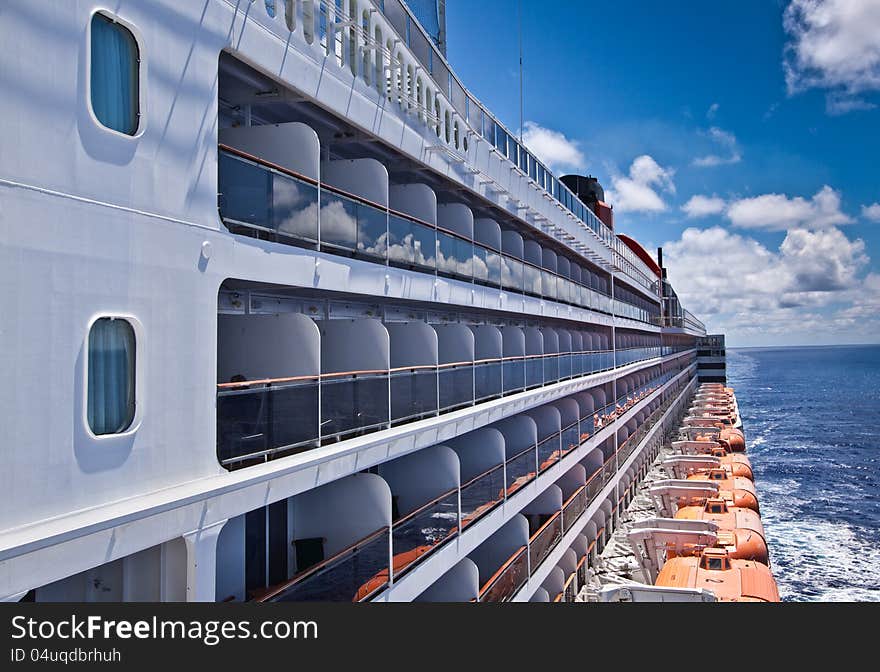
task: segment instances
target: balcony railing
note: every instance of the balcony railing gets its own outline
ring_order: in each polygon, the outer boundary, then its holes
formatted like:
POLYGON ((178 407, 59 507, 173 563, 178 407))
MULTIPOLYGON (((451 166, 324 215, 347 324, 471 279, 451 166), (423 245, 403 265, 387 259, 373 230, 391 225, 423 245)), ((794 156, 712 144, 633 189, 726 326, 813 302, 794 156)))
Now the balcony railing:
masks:
MULTIPOLYGON (((623 444, 624 453, 619 449, 577 489, 564 502, 559 512, 553 513, 529 539, 525 548, 518 549, 502 566, 491 579, 491 584, 505 586, 504 590, 493 591, 481 590, 480 601, 503 601, 511 599, 520 588, 512 589, 514 585, 522 586, 530 575, 534 574, 567 532, 575 526, 616 472, 617 466, 623 462, 667 410, 686 383, 682 381, 671 390, 664 402, 643 422, 629 440, 623 444), (528 559, 527 574, 523 576, 522 557, 524 553, 528 559)), ((596 548, 600 553, 611 535, 611 523, 597 530, 597 538, 591 542, 586 555, 579 563, 578 567, 588 559, 596 548)), ((622 491, 614 509, 619 511, 632 490, 632 486, 622 491)), ((668 380, 681 371, 663 375, 660 380, 668 380)))
POLYGON ((219 154, 218 201, 221 218, 231 232, 385 264, 564 303, 611 314, 617 311, 622 316, 653 324, 659 319, 659 305, 652 311, 611 297, 577 277, 565 277, 453 232, 390 209, 299 174, 232 147, 221 145, 219 154))
POLYGON ((480 591, 479 598, 481 602, 501 602, 506 601, 513 597, 516 593, 525 583, 529 576, 529 556, 527 547, 523 546, 516 551, 511 556, 483 586, 480 591))
MULTIPOLYGON (((395 520, 390 528, 381 528, 330 557, 300 572, 289 580, 253 595, 258 601, 305 601, 324 600, 361 601, 369 599, 414 567, 449 540, 453 539, 535 477, 539 454, 546 454, 566 436, 584 436, 583 431, 572 431, 583 424, 595 425, 595 416, 608 412, 610 406, 601 410, 511 457, 506 463, 497 465, 453 489, 445 491, 406 515, 395 520), (389 567, 389 547, 392 560, 389 567)), ((480 601, 508 600, 517 592, 597 498, 608 480, 604 466, 616 466, 613 457, 602 467, 593 472, 584 484, 567 497, 559 511, 553 512, 522 548, 518 549, 486 583, 480 591, 480 601)), ((664 404, 648 418, 631 438, 638 442, 657 421, 674 398, 674 391, 664 404)), ((605 529, 599 533, 604 545, 605 529)), ((616 457, 622 462, 621 449, 616 457)))
POLYGON ((393 575, 395 580, 416 563, 458 534, 458 487, 446 492, 393 523, 392 527, 393 575))
POLYGON ((280 602, 293 601, 365 601, 387 586, 388 558, 388 528, 384 527, 370 534, 327 559, 300 572, 287 582, 270 588, 253 597, 258 601, 280 602))
POLYGON ((217 384, 218 459, 223 466, 233 469, 291 454, 472 405, 502 395, 517 393, 570 378, 567 364, 560 369, 560 361, 571 362, 572 376, 588 375, 613 368, 615 355, 620 366, 657 357, 675 349, 653 347, 624 350, 539 355, 378 371, 345 372, 293 378, 270 379, 217 384))
POLYGON ((460 495, 461 499, 461 513, 463 529, 483 516, 505 500, 507 496, 507 491, 504 478, 504 464, 499 464, 467 482, 461 485, 460 495))
POLYGON ((562 522, 561 511, 556 511, 529 539, 529 565, 536 568, 541 564, 550 552, 562 538, 562 522))

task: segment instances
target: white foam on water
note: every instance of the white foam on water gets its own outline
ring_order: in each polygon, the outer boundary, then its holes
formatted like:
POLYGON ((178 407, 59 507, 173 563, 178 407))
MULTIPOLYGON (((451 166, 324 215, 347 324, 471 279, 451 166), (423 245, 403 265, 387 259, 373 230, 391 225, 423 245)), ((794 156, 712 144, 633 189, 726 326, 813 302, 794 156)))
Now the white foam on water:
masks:
POLYGON ((858 530, 844 523, 802 518, 774 520, 769 515, 765 521, 773 571, 783 600, 840 602, 857 601, 880 601, 880 547, 869 542, 870 533, 859 534, 858 530))

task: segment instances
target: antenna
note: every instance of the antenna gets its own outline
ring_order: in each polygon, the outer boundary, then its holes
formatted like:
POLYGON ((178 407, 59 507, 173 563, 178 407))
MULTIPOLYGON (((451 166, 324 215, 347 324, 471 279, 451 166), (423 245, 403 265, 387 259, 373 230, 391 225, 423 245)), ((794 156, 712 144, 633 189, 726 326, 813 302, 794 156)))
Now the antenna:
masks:
POLYGON ((523 50, 522 27, 522 0, 518 0, 518 32, 519 54, 519 82, 520 104, 520 113, 519 138, 521 145, 523 140, 523 128, 524 124, 523 107, 523 50))

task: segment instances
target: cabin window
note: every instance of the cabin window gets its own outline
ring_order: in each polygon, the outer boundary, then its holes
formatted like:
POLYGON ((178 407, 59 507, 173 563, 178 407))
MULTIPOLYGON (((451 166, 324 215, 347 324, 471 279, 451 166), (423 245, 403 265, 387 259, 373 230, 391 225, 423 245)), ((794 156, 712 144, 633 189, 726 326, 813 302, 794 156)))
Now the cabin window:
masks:
POLYGON ((136 346, 134 329, 128 321, 121 318, 103 317, 94 322, 89 333, 88 342, 87 405, 87 418, 90 429, 96 435, 118 434, 128 429, 134 419, 135 411, 135 354, 136 346))
POLYGON ((724 569, 724 562, 723 558, 709 557, 706 560, 706 569, 715 571, 719 571, 724 569))
POLYGON ((140 61, 137 43, 131 31, 111 18, 100 13, 95 13, 91 21, 90 86, 91 107, 97 120, 106 127, 128 135, 135 135, 138 129, 140 116, 139 103, 139 71, 140 61))

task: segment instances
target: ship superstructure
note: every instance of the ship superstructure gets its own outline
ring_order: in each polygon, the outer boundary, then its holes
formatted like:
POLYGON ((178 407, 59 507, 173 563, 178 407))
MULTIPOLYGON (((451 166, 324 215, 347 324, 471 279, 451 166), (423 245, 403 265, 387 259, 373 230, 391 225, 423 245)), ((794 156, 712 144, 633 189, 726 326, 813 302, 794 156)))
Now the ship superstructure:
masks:
POLYGON ((9 56, 0 73, 6 137, 0 159, 0 281, 4 287, 0 356, 8 383, 0 390, 7 467, 0 476, 0 594, 7 600, 64 601, 195 600, 493 601, 572 600, 619 520, 620 511, 697 384, 697 339, 706 336, 703 324, 680 305, 659 264, 634 240, 614 233, 612 214, 597 183, 583 176, 555 176, 456 77, 437 43, 399 0, 211 0, 201 3, 76 0, 45 11, 33 3, 11 1, 0 13, 0 36, 9 56))

